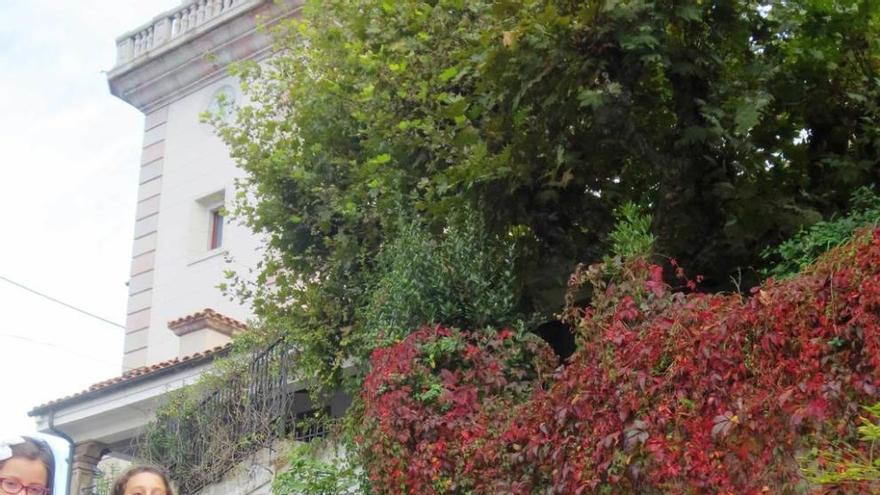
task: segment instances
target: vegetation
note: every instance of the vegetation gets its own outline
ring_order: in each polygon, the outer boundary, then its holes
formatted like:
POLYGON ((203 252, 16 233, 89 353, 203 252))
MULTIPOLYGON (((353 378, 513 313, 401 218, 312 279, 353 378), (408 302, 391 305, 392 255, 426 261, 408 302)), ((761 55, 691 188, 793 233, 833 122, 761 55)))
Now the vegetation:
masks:
POLYGON ((378 325, 385 322, 370 303, 408 299, 392 292, 399 289, 421 301, 455 301, 457 284, 434 286, 413 281, 411 272, 387 259, 402 246, 442 245, 464 216, 482 227, 473 246, 490 245, 472 288, 506 285, 485 307, 468 309, 452 303, 392 316, 400 324, 423 318, 471 327, 528 320, 530 314, 549 319, 560 310, 567 277, 577 263, 597 261, 605 254, 616 209, 628 201, 645 206, 653 216, 651 228, 659 252, 704 275, 707 290, 731 289, 731 275, 744 290, 760 282, 761 252, 818 220, 839 216, 855 189, 877 181, 879 10, 876 0, 593 1, 531 0, 526 2, 441 0, 394 2, 379 0, 311 0, 302 18, 280 29, 277 56, 265 64, 243 64, 238 70, 252 104, 240 109, 235 124, 216 123, 245 174, 236 214, 256 231, 267 235, 269 252, 256 285, 230 284, 232 291, 254 303, 259 317, 271 328, 285 328, 301 352, 303 372, 328 386, 342 383, 345 362, 364 370, 378 325), (490 266, 513 271, 505 280, 485 276, 490 266))
MULTIPOLYGON (((258 322, 238 345, 251 352, 283 337, 296 352, 296 377, 317 388, 346 387, 360 395, 352 414, 351 452, 363 466, 363 474, 349 464, 332 470, 319 458, 299 449, 275 487, 279 493, 348 493, 354 475, 377 494, 474 493, 791 493, 812 488, 801 475, 799 456, 820 482, 835 462, 874 462, 863 444, 839 458, 828 457, 840 445, 857 445, 857 405, 876 400, 880 335, 880 233, 857 228, 877 222, 880 202, 867 186, 880 181, 880 0, 525 0, 308 0, 302 18, 279 27, 276 56, 264 63, 243 63, 235 69, 249 98, 234 122, 210 116, 244 173, 234 215, 267 239, 267 253, 252 283, 231 272, 227 291, 253 305, 258 322), (529 330, 557 317, 575 331, 579 351, 562 368, 529 330)), ((215 383, 164 408, 144 447, 157 459, 171 459, 178 476, 204 482, 245 453, 277 437, 276 414, 258 412, 253 435, 211 431, 215 418, 202 412, 202 401, 224 387, 215 383), (195 426, 212 450, 181 441, 179 420, 195 426)), ((221 403, 247 412, 254 398, 243 394, 221 403)), ((864 478, 849 487, 869 491, 864 478)))
POLYGON ((510 426, 509 416, 552 372, 552 354, 547 346, 533 336, 521 335, 509 330, 468 333, 444 327, 424 327, 396 345, 376 350, 372 358, 373 370, 365 382, 363 394, 363 422, 356 428, 361 460, 364 464, 370 484, 381 493, 499 493, 485 490, 485 480, 474 479, 475 464, 482 461, 480 454, 487 438, 499 435, 510 426))
POLYGON ((123 469, 112 463, 101 462, 96 471, 92 488, 93 495, 111 495, 112 486, 116 479, 122 473, 123 469))
POLYGON ((767 275, 782 277, 796 273, 815 261, 823 253, 848 241, 857 229, 880 224, 880 198, 872 188, 864 187, 856 191, 851 200, 849 210, 843 216, 815 223, 779 245, 765 251, 762 255, 765 259, 776 259, 777 263, 765 271, 767 275))
MULTIPOLYGON (((253 351, 245 351, 245 345, 236 353, 215 361, 212 371, 201 376, 197 384, 171 392, 141 436, 136 448, 138 458, 165 468, 184 493, 195 493, 220 479, 239 462, 265 448, 271 448, 280 440, 296 436, 306 418, 299 418, 290 384, 296 377, 292 365, 291 347, 284 340, 276 340, 272 345, 253 351)), ((252 345, 248 338, 244 344, 252 345)))
POLYGON ((363 349, 370 349, 381 342, 396 343, 418 326, 442 323, 449 325, 482 328, 512 325, 522 327, 529 317, 518 312, 518 305, 522 290, 517 277, 518 247, 512 233, 503 240, 486 232, 479 216, 472 214, 449 225, 441 237, 434 236, 422 222, 415 220, 400 227, 398 236, 380 249, 376 262, 375 279, 370 285, 367 305, 357 314, 362 320, 363 349))
POLYGON ((824 485, 834 485, 844 489, 856 486, 866 487, 875 493, 880 487, 880 462, 875 453, 876 443, 880 438, 880 403, 864 408, 872 419, 861 417, 862 425, 858 428, 862 442, 869 442, 868 449, 844 446, 835 445, 833 449, 817 451, 815 450, 805 459, 807 464, 805 471, 808 477, 816 483, 824 485))
MULTIPOLYGON (((797 456, 810 450, 825 451, 841 442, 855 444, 859 434, 875 435, 874 424, 856 427, 863 402, 876 395, 880 358, 880 229, 860 232, 852 241, 826 254, 800 275, 756 288, 752 296, 674 292, 663 281, 661 267, 639 259, 631 260, 609 280, 605 264, 579 270, 572 279, 572 291, 585 282, 593 285, 593 303, 567 312, 575 317, 582 346, 566 366, 551 376, 541 372, 540 352, 512 361, 507 357, 525 347, 508 331, 487 339, 442 328, 422 329, 395 346, 375 351, 363 393, 362 457, 371 482, 385 494, 496 493, 530 494, 537 493, 804 493, 818 488, 803 477, 797 456)), ((874 493, 877 484, 867 483, 875 462, 871 445, 861 444, 847 455, 844 472, 825 472, 822 479, 850 480, 846 493, 874 493)))
POLYGON ((338 445, 326 445, 318 441, 319 445, 313 444, 309 445, 301 444, 295 445, 290 451, 288 464, 284 471, 277 475, 272 485, 272 493, 276 495, 360 495, 358 475, 355 468, 349 461, 344 452, 340 452, 338 445))

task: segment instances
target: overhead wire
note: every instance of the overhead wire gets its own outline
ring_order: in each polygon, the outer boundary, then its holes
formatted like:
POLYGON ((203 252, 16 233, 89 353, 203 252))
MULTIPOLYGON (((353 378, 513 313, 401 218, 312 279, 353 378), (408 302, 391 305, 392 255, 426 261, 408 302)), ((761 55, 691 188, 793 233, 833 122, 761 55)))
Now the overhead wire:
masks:
MULTIPOLYGON (((1 280, 11 285, 62 306, 107 324, 120 328, 125 329, 125 326, 69 303, 60 300, 0 274, 0 280, 1 280)), ((5 333, 0 333, 0 338, 11 339, 46 347, 53 348, 80 359, 84 359, 94 363, 116 367, 120 366, 120 364, 102 360, 88 354, 82 353, 64 346, 27 337, 21 335, 5 333)), ((123 372, 134 370, 135 368, 122 365, 123 372)))
MULTIPOLYGON (((93 356, 78 352, 67 347, 52 343, 38 340, 16 334, 0 333, 0 338, 5 338, 17 340, 33 344, 54 348, 64 352, 96 363, 115 367, 120 365, 117 363, 113 363, 99 359, 93 356)), ((123 371, 129 371, 135 369, 130 367, 123 366, 123 371)))
POLYGON ((7 282, 7 283, 60 305, 108 324, 115 326, 119 328, 125 329, 124 325, 118 323, 85 310, 74 305, 63 301, 36 290, 21 283, 12 280, 0 274, 0 280, 7 282))

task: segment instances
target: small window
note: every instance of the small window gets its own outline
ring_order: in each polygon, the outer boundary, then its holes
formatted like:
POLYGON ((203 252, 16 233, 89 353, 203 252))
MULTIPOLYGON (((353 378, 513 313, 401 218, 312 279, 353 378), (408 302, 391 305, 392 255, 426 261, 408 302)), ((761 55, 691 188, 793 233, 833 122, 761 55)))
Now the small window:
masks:
POLYGON ((210 250, 221 248, 223 241, 223 226, 224 220, 221 206, 210 211, 210 233, 211 231, 209 246, 210 250))
POLYGON ((220 190, 199 198, 194 203, 191 211, 189 235, 187 237, 187 254, 194 259, 207 253, 211 256, 216 255, 229 244, 224 241, 225 229, 225 190, 220 190))

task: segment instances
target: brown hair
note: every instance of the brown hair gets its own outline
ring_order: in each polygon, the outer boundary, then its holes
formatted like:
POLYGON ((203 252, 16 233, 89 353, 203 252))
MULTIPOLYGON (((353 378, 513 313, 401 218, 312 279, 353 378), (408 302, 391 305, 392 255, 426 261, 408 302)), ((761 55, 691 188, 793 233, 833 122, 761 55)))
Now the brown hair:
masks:
MULTIPOLYGON (((46 486, 51 491, 54 487, 54 482, 55 462, 54 455, 48 444, 44 441, 36 438, 28 437, 21 437, 25 442, 10 445, 12 453, 12 458, 24 458, 33 461, 40 461, 44 466, 47 473, 46 486)), ((0 461, 0 468, 2 468, 9 459, 0 461)))
POLYGON ((110 495, 124 495, 125 490, 130 479, 136 475, 144 473, 148 473, 153 474, 161 478, 165 486, 166 492, 167 495, 173 495, 172 487, 165 472, 161 468, 154 466, 148 466, 139 466, 131 467, 116 480, 110 493, 110 495))

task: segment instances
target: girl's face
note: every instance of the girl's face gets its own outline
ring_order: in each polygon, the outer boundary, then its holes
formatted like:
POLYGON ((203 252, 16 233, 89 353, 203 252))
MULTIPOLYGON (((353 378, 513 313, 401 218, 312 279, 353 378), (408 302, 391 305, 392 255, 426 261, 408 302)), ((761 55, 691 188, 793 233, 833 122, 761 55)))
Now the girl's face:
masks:
POLYGON ((137 474, 131 477, 126 484, 124 495, 167 495, 166 485, 161 477, 153 473, 146 472, 137 474))
MULTIPOLYGON (((14 457, 7 460, 0 469, 0 478, 8 478, 16 481, 26 488, 21 493, 29 494, 33 492, 26 490, 30 488, 35 492, 39 492, 38 488, 45 491, 47 482, 48 474, 47 469, 40 460, 32 460, 20 457, 14 457)), ((0 493, 5 493, 1 488, 0 493)))

